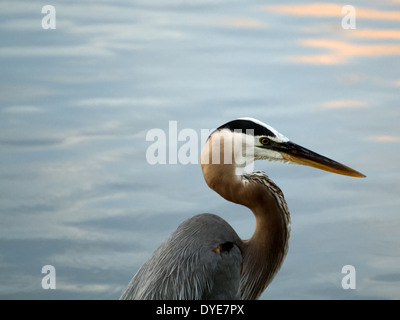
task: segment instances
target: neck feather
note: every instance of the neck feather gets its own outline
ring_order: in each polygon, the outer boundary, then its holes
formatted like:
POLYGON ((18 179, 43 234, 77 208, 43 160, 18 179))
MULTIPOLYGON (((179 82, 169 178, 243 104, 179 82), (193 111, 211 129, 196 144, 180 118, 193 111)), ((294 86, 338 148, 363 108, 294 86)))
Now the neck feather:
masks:
POLYGON ((201 161, 204 178, 209 187, 229 201, 246 206, 252 211, 256 219, 256 228, 252 237, 248 240, 243 241, 242 247, 243 263, 243 271, 241 279, 242 299, 256 299, 267 287, 282 264, 287 252, 290 229, 290 217, 288 208, 282 192, 263 172, 255 172, 241 175, 237 175, 237 168, 234 164, 213 164, 211 160, 212 148, 207 142, 203 150, 201 161))

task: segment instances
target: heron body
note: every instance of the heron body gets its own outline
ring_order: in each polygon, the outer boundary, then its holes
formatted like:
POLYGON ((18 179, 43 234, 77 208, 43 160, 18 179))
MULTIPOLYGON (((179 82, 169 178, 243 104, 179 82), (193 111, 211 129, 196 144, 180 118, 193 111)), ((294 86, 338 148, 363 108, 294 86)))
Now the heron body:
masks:
POLYGON ((121 299, 178 299, 182 300, 193 299, 239 299, 240 268, 242 261, 239 245, 241 241, 237 234, 227 222, 218 216, 210 214, 199 214, 181 223, 178 227, 160 246, 153 254, 151 258, 145 263, 132 280, 121 299), (215 234, 212 239, 203 231, 205 231, 215 234), (222 286, 214 285, 219 282, 222 286))
POLYGON ((244 206, 251 210, 256 220, 255 232, 249 240, 242 240, 225 220, 213 214, 199 214, 183 222, 159 247, 135 275, 122 295, 122 299, 257 299, 266 288, 281 267, 287 252, 290 232, 290 213, 282 192, 279 187, 262 172, 249 172, 245 169, 256 160, 268 160, 302 164, 337 173, 357 177, 365 177, 361 173, 295 144, 271 127, 257 120, 250 118, 241 118, 222 125, 210 135, 201 153, 201 166, 204 178, 209 187, 227 200, 244 206))

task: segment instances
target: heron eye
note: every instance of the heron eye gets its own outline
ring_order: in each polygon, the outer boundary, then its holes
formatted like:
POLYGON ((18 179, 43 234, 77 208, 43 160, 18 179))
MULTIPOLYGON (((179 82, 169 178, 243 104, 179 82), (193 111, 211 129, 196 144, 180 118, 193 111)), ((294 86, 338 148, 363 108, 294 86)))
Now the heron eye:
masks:
POLYGON ((266 145, 270 143, 270 140, 267 138, 263 137, 258 140, 262 143, 260 144, 266 145))

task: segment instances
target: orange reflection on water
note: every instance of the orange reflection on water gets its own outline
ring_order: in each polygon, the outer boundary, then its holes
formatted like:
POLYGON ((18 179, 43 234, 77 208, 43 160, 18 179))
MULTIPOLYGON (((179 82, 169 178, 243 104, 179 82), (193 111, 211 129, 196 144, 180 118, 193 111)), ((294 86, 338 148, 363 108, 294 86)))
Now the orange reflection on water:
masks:
MULTIPOLYGON (((341 5, 332 3, 316 3, 312 4, 288 5, 268 5, 260 6, 261 10, 279 13, 295 15, 299 16, 320 17, 343 17, 347 13, 342 13, 342 9, 345 5, 341 5)), ((372 9, 364 8, 358 6, 354 6, 356 13, 356 17, 365 19, 382 20, 391 20, 400 21, 400 11, 384 11, 372 9)))
POLYGON ((374 138, 372 140, 379 142, 400 142, 400 137, 394 136, 381 135, 381 136, 372 137, 374 138))
POLYGON ((357 108, 366 107, 367 105, 368 104, 364 102, 359 100, 336 100, 332 101, 328 101, 322 104, 325 109, 336 109, 353 108, 357 108))
POLYGON ((400 55, 400 45, 394 44, 355 44, 343 41, 324 39, 303 39, 298 41, 302 46, 307 47, 316 48, 329 51, 328 53, 297 56, 292 56, 291 61, 321 64, 335 64, 347 62, 349 58, 362 57, 376 57, 394 55, 400 55))
MULTIPOLYGON (((341 24, 342 18, 346 16, 346 11, 342 12, 343 5, 328 3, 323 4, 315 3, 311 4, 259 6, 260 10, 283 14, 307 17, 314 19, 319 18, 324 19, 331 18, 337 18, 336 28, 336 32, 330 33, 326 33, 327 28, 313 29, 306 28, 304 33, 309 35, 319 33, 321 34, 321 38, 301 38, 297 40, 301 47, 320 49, 323 51, 309 54, 291 56, 290 59, 295 62, 326 65, 343 64, 347 62, 352 58, 365 57, 370 57, 395 56, 400 55, 400 44, 386 41, 400 39, 400 29, 376 29, 370 28, 342 29, 341 24), (368 39, 369 43, 359 43, 364 39, 368 39), (377 41, 371 45, 371 39, 377 41)), ((358 24, 359 19, 369 20, 400 21, 400 11, 386 11, 366 8, 358 6, 354 6, 355 10, 355 17, 358 24)), ((332 19, 327 23, 332 29, 332 19)))

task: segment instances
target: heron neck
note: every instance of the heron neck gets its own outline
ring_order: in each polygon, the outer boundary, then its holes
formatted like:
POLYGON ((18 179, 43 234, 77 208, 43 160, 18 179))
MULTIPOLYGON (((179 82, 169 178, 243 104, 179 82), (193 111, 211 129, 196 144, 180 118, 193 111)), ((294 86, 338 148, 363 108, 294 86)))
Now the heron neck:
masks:
POLYGON ((260 197, 260 203, 251 207, 250 208, 255 216, 256 220, 256 225, 255 232, 249 240, 244 241, 243 260, 242 290, 242 295, 243 299, 255 299, 262 293, 272 280, 280 268, 286 256, 288 248, 288 242, 290 234, 290 218, 289 211, 283 208, 287 208, 286 202, 282 203, 284 199, 272 193, 270 189, 264 188, 269 191, 264 191, 265 196, 260 197))
POLYGON ((236 174, 236 166, 232 164, 210 164, 201 163, 204 177, 209 187, 215 191, 227 200, 248 207, 253 213, 256 219, 256 227, 253 236, 248 240, 243 241, 243 272, 241 281, 242 295, 242 299, 256 299, 265 289, 271 281, 282 264, 287 252, 290 229, 290 217, 285 200, 281 191, 265 174, 259 173, 255 173, 240 176, 236 174))

